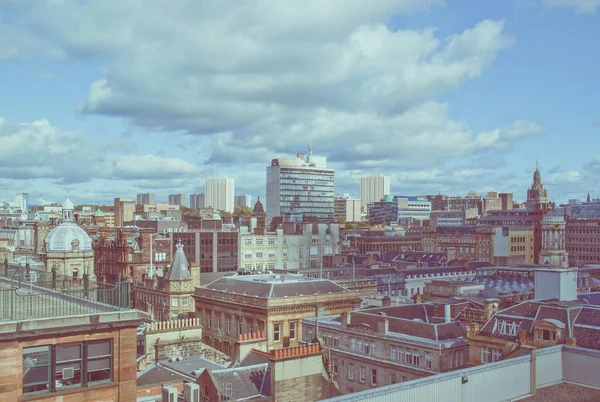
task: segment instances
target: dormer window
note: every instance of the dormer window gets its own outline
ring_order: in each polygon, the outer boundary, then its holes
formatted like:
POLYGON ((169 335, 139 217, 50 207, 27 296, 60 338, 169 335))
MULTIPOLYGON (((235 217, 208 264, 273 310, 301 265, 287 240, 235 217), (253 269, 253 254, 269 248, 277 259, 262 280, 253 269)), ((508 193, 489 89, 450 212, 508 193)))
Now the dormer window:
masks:
POLYGON ((79 244, 79 240, 74 240, 71 242, 72 252, 79 252, 80 250, 79 244))

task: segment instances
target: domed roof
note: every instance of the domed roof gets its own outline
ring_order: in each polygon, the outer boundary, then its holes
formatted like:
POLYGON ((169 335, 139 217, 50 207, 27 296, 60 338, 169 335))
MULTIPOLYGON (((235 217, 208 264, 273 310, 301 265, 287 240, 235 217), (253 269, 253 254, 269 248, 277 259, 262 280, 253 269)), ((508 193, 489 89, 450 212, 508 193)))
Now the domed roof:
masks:
POLYGON ((257 199, 257 202, 255 203, 253 211, 254 215, 260 215, 264 214, 264 208, 261 202, 259 196, 257 199))
POLYGON ((86 232, 76 224, 72 222, 63 222, 58 226, 50 231, 50 232, 46 238, 46 248, 47 252, 67 252, 72 251, 72 243, 75 239, 79 241, 79 249, 81 252, 92 251, 92 240, 86 232))

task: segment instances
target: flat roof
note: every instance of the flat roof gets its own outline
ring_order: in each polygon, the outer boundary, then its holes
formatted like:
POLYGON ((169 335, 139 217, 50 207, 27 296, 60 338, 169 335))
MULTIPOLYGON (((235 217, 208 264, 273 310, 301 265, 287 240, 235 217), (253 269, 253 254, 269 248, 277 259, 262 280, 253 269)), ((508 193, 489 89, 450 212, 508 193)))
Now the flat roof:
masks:
POLYGON ((522 401, 531 402, 585 402, 600 401, 600 389, 593 388, 585 386, 582 386, 572 383, 561 382, 561 383, 537 389, 535 395, 520 400, 522 401))
POLYGON ((83 298, 83 290, 72 290, 65 292, 17 282, 12 282, 5 278, 0 278, 0 335, 14 333, 18 327, 21 331, 88 325, 94 322, 103 323, 121 321, 142 320, 136 310, 125 308, 121 308, 95 300, 98 295, 94 289, 89 289, 88 298, 83 298))

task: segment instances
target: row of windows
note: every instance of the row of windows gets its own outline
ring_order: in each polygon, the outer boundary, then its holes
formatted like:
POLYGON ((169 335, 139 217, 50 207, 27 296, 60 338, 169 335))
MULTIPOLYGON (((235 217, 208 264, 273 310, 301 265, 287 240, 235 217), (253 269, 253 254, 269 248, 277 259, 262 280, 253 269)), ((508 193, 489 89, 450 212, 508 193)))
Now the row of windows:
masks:
POLYGON ((511 237, 510 242, 513 243, 524 243, 526 240, 527 239, 523 236, 520 236, 516 237, 511 237))
MULTIPOLYGON (((397 362, 401 364, 410 365, 420 367, 421 359, 421 352, 415 349, 400 347, 393 345, 390 348, 390 361, 397 362)), ((425 361, 425 368, 432 369, 432 358, 431 353, 425 351, 424 355, 425 361)))
MULTIPOLYGON (((254 264, 249 263, 245 264, 244 263, 244 268, 249 271, 257 270, 260 271, 264 269, 265 268, 265 264, 263 263, 258 263, 254 264)), ((272 262, 270 262, 266 264, 267 271, 268 270, 272 271, 272 270, 276 269, 276 263, 272 262)), ((283 262, 283 269, 287 269, 287 262, 283 262)))
MULTIPOLYGON (((361 383, 365 383, 367 370, 365 366, 359 366, 359 372, 358 381, 361 383)), ((370 373, 370 382, 372 386, 377 386, 377 369, 371 368, 370 373)), ((348 380, 355 380, 355 369, 353 363, 348 363, 348 380)), ((334 373, 335 375, 335 370, 334 373)))
MULTIPOLYGON (((264 239, 262 238, 245 238, 244 241, 244 245, 246 246, 250 246, 254 245, 261 246, 265 244, 264 239)), ((272 237, 268 237, 270 238, 267 238, 267 244, 270 245, 276 245, 277 241, 277 239, 272 237)), ((283 240, 283 245, 287 245, 288 243, 288 238, 284 237, 283 240)))
POLYGON ((51 392, 56 392, 69 389, 92 386, 112 381, 113 352, 112 340, 83 342, 55 345, 40 346, 23 349, 23 395, 51 392))
MULTIPOLYGON (((226 316, 223 314, 215 313, 213 319, 213 314, 209 311, 202 310, 200 316, 199 315, 200 325, 205 325, 210 329, 216 328, 219 331, 225 330, 221 325, 226 324, 226 330, 228 334, 233 334, 236 330, 236 317, 232 315, 226 316)), ((237 319, 237 335, 243 334, 243 320, 240 318, 237 319)), ((255 333, 254 320, 247 320, 248 332, 255 333)), ((263 333, 265 326, 264 321, 258 322, 258 331, 263 333)))

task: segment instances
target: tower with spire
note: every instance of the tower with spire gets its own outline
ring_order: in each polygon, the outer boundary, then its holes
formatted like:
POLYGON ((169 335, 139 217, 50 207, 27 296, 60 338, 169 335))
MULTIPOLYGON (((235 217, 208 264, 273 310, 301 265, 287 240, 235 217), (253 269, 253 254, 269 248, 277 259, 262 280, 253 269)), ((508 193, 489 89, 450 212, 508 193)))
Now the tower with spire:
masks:
POLYGON ((541 175, 538 162, 536 160, 536 169, 533 175, 533 181, 531 186, 527 192, 527 205, 528 209, 533 210, 537 208, 543 207, 548 204, 548 196, 547 191, 542 184, 541 175))

